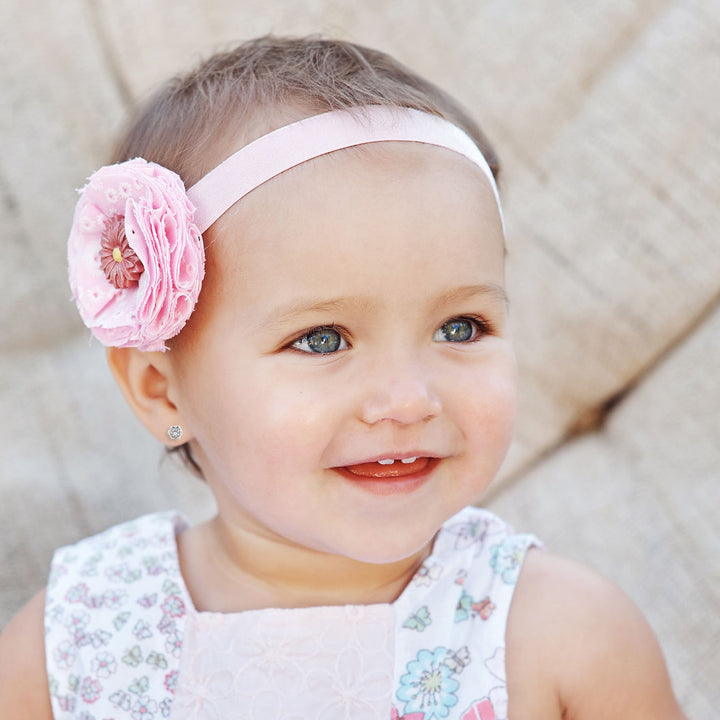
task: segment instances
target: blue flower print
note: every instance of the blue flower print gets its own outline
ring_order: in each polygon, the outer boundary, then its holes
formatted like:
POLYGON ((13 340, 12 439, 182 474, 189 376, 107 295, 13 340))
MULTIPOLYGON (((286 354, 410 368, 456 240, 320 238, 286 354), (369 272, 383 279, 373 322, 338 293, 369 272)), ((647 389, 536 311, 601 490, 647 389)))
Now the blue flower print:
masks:
POLYGON ((454 679, 452 670, 446 663, 448 650, 442 646, 432 651, 424 649, 419 651, 416 659, 407 663, 407 672, 400 679, 400 687, 397 692, 397 699, 406 703, 402 713, 425 712, 425 720, 433 720, 447 717, 451 708, 459 701, 455 693, 459 683, 454 679))
POLYGON ((519 537, 508 537, 501 543, 491 547, 491 557, 490 564, 494 571, 502 577, 503 582, 509 585, 514 585, 517 581, 522 563, 527 547, 527 539, 519 537))

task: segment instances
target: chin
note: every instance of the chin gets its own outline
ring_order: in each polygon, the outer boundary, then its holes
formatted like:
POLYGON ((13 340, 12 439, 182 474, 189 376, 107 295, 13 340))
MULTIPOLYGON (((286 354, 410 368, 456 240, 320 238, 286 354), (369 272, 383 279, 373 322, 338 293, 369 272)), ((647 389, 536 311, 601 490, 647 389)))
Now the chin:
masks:
POLYGON ((371 542, 367 542, 362 548, 354 548, 344 554, 351 559, 368 564, 379 565, 387 565, 404 561, 422 552, 433 540, 440 527, 439 526, 423 534, 413 533, 415 534, 406 533, 397 538, 384 537, 382 533, 378 532, 371 542))

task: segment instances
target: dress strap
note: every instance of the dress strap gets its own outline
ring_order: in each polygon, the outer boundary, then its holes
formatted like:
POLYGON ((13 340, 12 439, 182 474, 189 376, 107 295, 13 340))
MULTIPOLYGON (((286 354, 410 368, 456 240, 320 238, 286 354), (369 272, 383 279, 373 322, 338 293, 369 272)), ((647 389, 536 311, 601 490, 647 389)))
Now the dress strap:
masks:
POLYGON ((393 717, 411 720, 446 719, 503 720, 507 718, 507 699, 505 657, 505 631, 515 586, 528 550, 542 544, 532 535, 516 534, 509 525, 490 512, 476 508, 466 508, 445 523, 436 539, 432 553, 422 566, 396 604, 397 637, 393 717))
POLYGON ((53 713, 56 720, 66 720, 111 717, 116 720, 144 717, 168 717, 178 673, 186 613, 191 604, 180 575, 175 535, 188 524, 178 513, 159 513, 139 518, 57 551, 53 558, 47 592, 45 619, 47 669, 53 713))

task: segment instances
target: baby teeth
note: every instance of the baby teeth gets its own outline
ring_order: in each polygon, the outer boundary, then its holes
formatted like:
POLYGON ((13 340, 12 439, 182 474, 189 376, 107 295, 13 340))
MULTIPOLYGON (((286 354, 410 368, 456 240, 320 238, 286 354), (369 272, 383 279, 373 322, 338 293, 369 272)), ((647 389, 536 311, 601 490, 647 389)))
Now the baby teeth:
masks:
MULTIPOLYGON (((390 465, 394 464, 395 460, 393 459, 385 459, 381 460, 377 460, 378 464, 385 465, 390 465)), ((414 463, 417 459, 417 457, 411 457, 407 458, 400 460, 403 464, 410 464, 414 463)))

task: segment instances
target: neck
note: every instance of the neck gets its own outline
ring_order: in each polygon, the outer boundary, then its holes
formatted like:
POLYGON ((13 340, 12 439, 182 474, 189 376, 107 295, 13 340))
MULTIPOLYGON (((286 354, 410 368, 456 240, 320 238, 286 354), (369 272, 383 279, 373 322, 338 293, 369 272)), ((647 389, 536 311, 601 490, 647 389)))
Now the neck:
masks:
POLYGON ((218 516, 183 533, 178 540, 181 568, 189 591, 197 609, 203 611, 234 612, 271 607, 286 608, 351 604, 358 605, 394 602, 431 551, 430 543, 411 557, 389 564, 372 564, 337 555, 330 554, 256 534, 226 523, 218 516))

